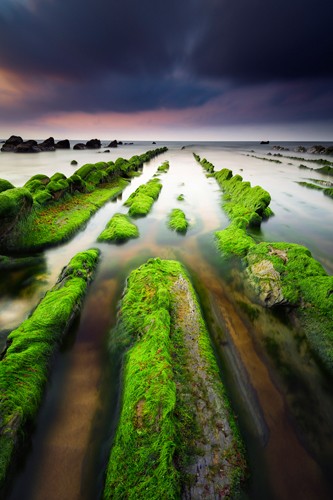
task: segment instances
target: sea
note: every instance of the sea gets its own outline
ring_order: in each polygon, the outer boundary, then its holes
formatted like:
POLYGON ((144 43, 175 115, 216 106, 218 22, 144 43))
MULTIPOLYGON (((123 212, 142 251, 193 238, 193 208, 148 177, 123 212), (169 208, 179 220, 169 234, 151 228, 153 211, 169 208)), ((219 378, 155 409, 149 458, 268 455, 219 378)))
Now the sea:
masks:
POLYGON ((185 265, 193 282, 209 331, 223 381, 244 442, 249 466, 249 478, 245 484, 242 499, 323 499, 333 497, 333 397, 331 381, 313 355, 304 334, 284 309, 269 310, 259 305, 243 284, 242 261, 222 259, 216 248, 214 232, 228 226, 229 221, 222 208, 222 194, 218 185, 194 159, 193 152, 211 162, 217 170, 227 168, 240 175, 253 186, 258 185, 270 192, 273 215, 251 234, 258 241, 285 241, 305 245, 329 274, 333 274, 333 200, 320 190, 306 188, 298 183, 321 181, 333 182, 333 178, 316 171, 321 165, 311 160, 333 159, 327 156, 296 152, 298 145, 310 148, 315 142, 222 142, 139 141, 129 140, 115 148, 108 148, 105 141, 99 150, 60 150, 31 154, 0 153, 0 178, 7 179, 17 187, 22 186, 35 174, 51 175, 59 171, 69 177, 83 164, 131 157, 165 145, 169 150, 145 164, 141 175, 133 179, 120 197, 105 204, 70 241, 41 253, 39 261, 16 270, 1 271, 0 292, 0 348, 5 343, 7 335, 28 316, 46 292, 54 285, 61 270, 77 252, 97 246, 102 252, 96 277, 87 294, 80 317, 71 328, 53 361, 43 403, 23 454, 9 484, 7 499, 96 499, 102 496, 105 468, 117 423, 121 393, 121 375, 108 346, 116 322, 119 305, 130 272, 152 257, 178 259, 185 265), (151 179, 165 159, 170 163, 169 172, 160 175, 163 188, 149 216, 136 220, 141 237, 121 245, 97 243, 97 237, 115 212, 128 213, 123 203, 136 188, 151 179), (167 226, 168 215, 173 208, 182 208, 191 224, 185 236, 174 233, 167 226), (177 199, 182 193, 184 201, 177 199))

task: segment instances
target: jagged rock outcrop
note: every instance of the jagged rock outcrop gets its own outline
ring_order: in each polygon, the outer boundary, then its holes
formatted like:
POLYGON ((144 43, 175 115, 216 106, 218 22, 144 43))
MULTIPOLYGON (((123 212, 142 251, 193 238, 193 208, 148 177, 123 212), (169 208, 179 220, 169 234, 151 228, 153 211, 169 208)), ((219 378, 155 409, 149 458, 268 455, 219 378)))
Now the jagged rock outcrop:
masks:
POLYGON ((117 140, 114 140, 110 142, 107 147, 115 148, 119 145, 118 144, 117 140))

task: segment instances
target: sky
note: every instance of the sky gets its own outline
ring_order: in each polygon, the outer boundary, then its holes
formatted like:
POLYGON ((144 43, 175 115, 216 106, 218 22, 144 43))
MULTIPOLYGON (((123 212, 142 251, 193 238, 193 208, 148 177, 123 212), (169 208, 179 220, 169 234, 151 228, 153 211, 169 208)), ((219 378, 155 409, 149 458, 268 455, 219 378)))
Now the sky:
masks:
POLYGON ((53 137, 89 139, 96 136, 101 139, 202 140, 308 140, 333 141, 333 39, 332 35, 333 1, 327 0, 151 0, 0 0, 0 137, 7 138, 12 134, 21 135, 24 139, 53 137))

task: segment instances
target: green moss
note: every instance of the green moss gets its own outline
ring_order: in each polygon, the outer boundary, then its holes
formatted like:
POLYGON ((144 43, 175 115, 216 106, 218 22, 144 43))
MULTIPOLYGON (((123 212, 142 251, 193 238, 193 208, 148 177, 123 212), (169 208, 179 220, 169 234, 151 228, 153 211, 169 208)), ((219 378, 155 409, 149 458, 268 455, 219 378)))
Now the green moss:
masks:
POLYGON ((47 185, 47 189, 51 194, 55 194, 60 192, 63 193, 69 190, 69 184, 67 179, 60 179, 58 180, 51 180, 47 185))
POLYGON ((125 241, 131 238, 135 238, 139 237, 139 232, 137 226, 130 221, 129 217, 123 214, 116 213, 111 219, 108 223, 105 229, 98 237, 98 241, 109 241, 120 242, 125 241))
POLYGON ((4 245, 7 251, 15 252, 34 251, 56 245, 67 240, 81 228, 90 218, 96 211, 108 201, 119 195, 128 184, 124 179, 118 178, 118 180, 106 185, 102 188, 96 188, 92 193, 77 193, 60 201, 39 208, 35 208, 28 218, 18 225, 15 233, 11 233, 4 245))
POLYGON ((325 188, 323 191, 324 195, 328 196, 332 198, 333 198, 333 188, 325 188))
POLYGON ((77 170, 73 173, 79 176, 83 179, 84 179, 92 172, 96 171, 97 170, 96 165, 88 163, 90 164, 85 164, 82 166, 77 170))
POLYGON ((216 240, 219 251, 224 255, 234 254, 242 257, 246 255, 250 248, 256 245, 252 237, 249 236, 244 228, 238 226, 237 221, 232 223, 224 230, 216 231, 214 235, 216 240))
MULTIPOLYGON (((316 171, 322 173, 322 174, 332 176, 333 174, 333 167, 328 165, 326 165, 320 168, 316 169, 316 171)), ((332 161, 331 164, 332 166, 332 161)))
POLYGON ((211 163, 206 159, 205 158, 201 159, 200 156, 194 153, 193 154, 193 155, 196 160, 208 173, 213 174, 214 172, 214 165, 211 163))
POLYGON ((223 207, 229 216, 231 220, 242 216, 248 220, 248 225, 260 225, 261 220, 267 213, 267 209, 271 199, 270 194, 260 186, 251 187, 250 182, 244 182, 241 176, 239 175, 232 176, 232 172, 227 169, 223 169, 220 171, 215 173, 215 177, 225 193, 223 199, 223 207))
MULTIPOLYGON (((181 265, 177 262, 152 259, 137 270, 132 272, 127 283, 127 289, 122 301, 118 324, 111 337, 112 350, 127 350, 124 361, 124 386, 120 418, 109 461, 103 498, 180 498, 184 488, 189 488, 190 479, 186 469, 195 453, 195 438, 202 438, 202 430, 196 426, 196 402, 187 368, 190 363, 184 338, 187 326, 176 320, 177 304, 184 300, 186 308, 187 303, 182 294, 186 282, 193 297, 194 292, 181 265)), ((199 318, 198 331, 199 338, 192 340, 199 343, 200 370, 205 370, 206 383, 216 383, 217 390, 225 397, 218 375, 218 371, 208 336, 195 299, 192 307, 197 309, 199 318)), ((233 471, 224 473, 237 478, 232 485, 231 495, 238 489, 242 476, 240 463, 235 459, 239 450, 236 437, 230 448, 230 460, 234 460, 233 471)))
POLYGON ((37 193, 34 197, 34 202, 39 205, 45 205, 49 203, 53 198, 51 194, 46 190, 42 191, 37 192, 37 193))
POLYGON ((53 174, 50 179, 52 181, 56 182, 60 180, 65 180, 66 178, 66 176, 62 173, 56 172, 58 173, 53 174))
POLYGON ((50 182, 50 178, 47 176, 43 174, 37 174, 33 176, 32 176, 26 184, 27 184, 32 181, 36 180, 40 181, 44 184, 48 184, 46 183, 50 182))
POLYGON ((181 210, 176 208, 172 210, 170 214, 169 213, 168 227, 173 230, 182 233, 186 233, 187 230, 189 226, 189 223, 186 218, 185 213, 181 210))
POLYGON ((0 362, 0 419, 1 423, 0 438, 0 485, 5 479, 7 470, 13 457, 14 452, 19 449, 19 442, 25 431, 27 423, 35 418, 41 403, 43 391, 47 381, 50 362, 59 342, 80 309, 88 283, 91 279, 98 260, 99 250, 89 250, 76 255, 62 272, 55 286, 48 292, 28 319, 9 335, 7 349, 0 362))
POLYGON ((333 319, 333 277, 327 275, 321 264, 312 257, 311 253, 307 248, 300 245, 289 243, 274 243, 262 242, 249 250, 246 259, 246 263, 250 267, 264 261, 270 261, 279 275, 283 297, 287 304, 297 306, 296 314, 300 317, 301 323, 313 349, 329 371, 333 374, 333 333, 332 329, 333 319))
POLYGON ((157 172, 160 173, 166 173, 169 169, 169 162, 167 161, 166 160, 163 164, 158 167, 157 172))
POLYGON ((32 180, 28 181, 25 185, 25 188, 29 190, 32 194, 42 191, 46 189, 46 185, 39 180, 35 179, 37 180, 32 180))
POLYGON ((4 179, 0 179, 0 193, 6 191, 6 190, 15 188, 15 186, 13 185, 8 181, 4 179))
POLYGON ((130 207, 129 211, 129 215, 134 217, 143 216, 147 215, 150 211, 155 200, 156 201, 162 188, 162 185, 159 179, 155 178, 147 182, 147 183, 140 186, 130 196, 123 205, 130 207))
POLYGON ((13 219, 19 215, 22 210, 25 211, 31 208, 33 201, 32 197, 30 193, 27 189, 23 188, 12 188, 14 189, 9 189, 0 193, 0 222, 9 219, 13 219))
POLYGON ((177 198, 178 201, 184 201, 184 199, 185 199, 183 194, 180 194, 177 198))

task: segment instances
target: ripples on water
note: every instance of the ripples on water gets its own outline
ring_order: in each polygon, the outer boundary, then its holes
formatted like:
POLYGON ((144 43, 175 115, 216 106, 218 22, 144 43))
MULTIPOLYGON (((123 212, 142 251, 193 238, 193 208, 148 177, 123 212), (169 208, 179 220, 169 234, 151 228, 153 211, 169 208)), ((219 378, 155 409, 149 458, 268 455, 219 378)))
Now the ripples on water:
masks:
MULTIPOLYGON (((119 397, 119 372, 117 360, 110 360, 107 349, 108 332, 115 323, 117 308, 128 273, 150 257, 175 258, 183 262, 189 271, 199 295, 221 368, 222 375, 234 407, 247 448, 252 478, 247 493, 250 498, 328 498, 333 466, 333 438, 332 434, 333 400, 329 382, 312 357, 303 335, 292 326, 286 316, 262 308, 254 303, 243 286, 237 263, 223 262, 214 248, 213 233, 229 224, 220 206, 221 193, 214 179, 209 179, 191 155, 193 151, 206 158, 218 169, 228 167, 255 185, 260 185, 271 193, 274 216, 253 235, 258 239, 290 241, 306 245, 329 272, 333 272, 331 214, 333 201, 320 192, 299 186, 296 182, 311 177, 324 178, 320 174, 298 169, 298 161, 288 159, 279 165, 246 155, 264 156, 272 147, 246 143, 201 143, 190 145, 183 143, 168 143, 169 151, 146 165, 141 176, 133 179, 121 198, 104 206, 78 235, 62 246, 45 251, 39 264, 3 274, 0 285, 0 344, 9 330, 21 322, 55 281, 61 269, 76 252, 93 246, 101 248, 101 260, 96 278, 88 293, 80 321, 73 327, 55 360, 45 400, 36 424, 29 450, 13 482, 10 498, 56 499, 63 498, 97 498, 102 491, 104 469, 116 420, 119 397), (137 221, 141 237, 122 245, 96 244, 96 238, 115 211, 126 212, 122 204, 136 187, 150 179, 165 158, 170 162, 170 172, 160 175, 164 187, 150 215, 137 221), (173 233, 166 226, 167 214, 175 207, 183 208, 192 225, 186 236, 173 233), (184 202, 176 201, 179 194, 184 194, 184 202)), ((69 164, 75 158, 80 166, 85 163, 134 156, 154 147, 148 142, 118 148, 107 155, 92 151, 60 151, 30 155, 0 154, 0 176, 20 186, 34 174, 62 172, 69 176, 77 169, 69 164)), ((293 151, 282 154, 297 156, 293 151)))

